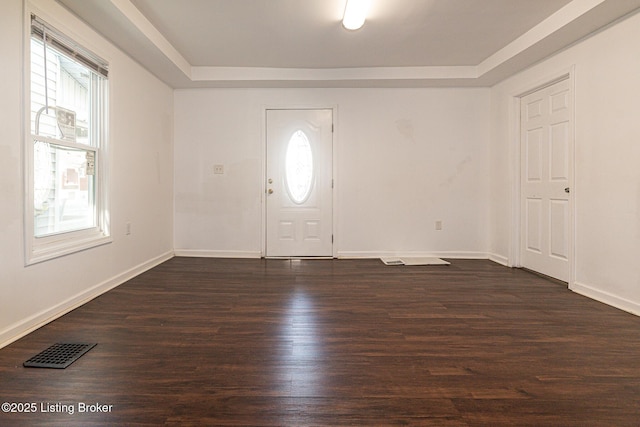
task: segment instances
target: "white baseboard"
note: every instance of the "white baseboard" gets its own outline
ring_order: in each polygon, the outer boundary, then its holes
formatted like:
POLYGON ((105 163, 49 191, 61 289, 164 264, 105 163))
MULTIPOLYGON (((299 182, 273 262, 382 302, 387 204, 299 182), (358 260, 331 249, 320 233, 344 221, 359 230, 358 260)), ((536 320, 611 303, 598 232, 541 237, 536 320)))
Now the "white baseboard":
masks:
POLYGON ((440 258, 463 259, 487 259, 488 255, 484 252, 460 252, 456 251, 446 252, 424 252, 414 251, 416 252, 406 251, 395 252, 391 251, 340 251, 336 254, 338 258, 350 259, 369 258, 394 257, 433 257, 440 258))
POLYGON ((575 281, 570 287, 570 290, 587 297, 611 306, 638 316, 640 316, 640 304, 620 297, 615 295, 575 281))
POLYGON ((0 348, 4 347, 28 334, 33 331, 58 318, 79 307, 93 299, 114 288, 150 269, 172 258, 174 254, 172 250, 136 266, 86 290, 54 306, 35 314, 12 325, 0 332, 0 348))
MULTIPOLYGON (((457 251, 445 252, 436 252, 402 251, 398 252, 390 251, 337 251, 336 258, 353 259, 391 257, 432 257, 462 259, 487 259, 491 257, 486 252, 461 252, 457 251)), ((222 258, 261 258, 263 253, 256 251, 229 251, 209 250, 187 249, 174 249, 175 256, 182 257, 199 257, 222 258)), ((504 262, 506 263, 506 257, 504 262)), ((495 261, 502 263, 501 261, 495 261)))
POLYGON ((491 253, 488 254, 488 259, 494 262, 502 265, 508 267, 510 267, 508 258, 501 255, 491 253))
POLYGON ((262 254, 258 251, 230 251, 208 250, 174 249, 175 256, 181 257, 199 257, 222 258, 261 258, 262 254))

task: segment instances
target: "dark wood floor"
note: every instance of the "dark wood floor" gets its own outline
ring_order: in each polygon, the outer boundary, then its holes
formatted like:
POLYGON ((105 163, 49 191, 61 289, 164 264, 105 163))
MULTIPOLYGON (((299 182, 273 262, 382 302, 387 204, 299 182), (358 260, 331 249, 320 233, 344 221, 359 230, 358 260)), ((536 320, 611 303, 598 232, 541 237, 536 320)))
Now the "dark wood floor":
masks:
POLYGON ((517 426, 640 426, 640 318, 569 292, 564 287, 524 271, 509 269, 485 260, 452 260, 451 266, 389 267, 376 260, 245 260, 174 258, 27 336, 0 351, 0 401, 37 404, 37 413, 0 413, 0 425, 191 425, 332 426, 355 425, 517 426), (21 363, 55 342, 99 342, 96 347, 65 370, 23 368, 21 363), (79 413, 80 403, 113 405, 102 413, 79 413), (56 403, 74 409, 56 413, 56 403))

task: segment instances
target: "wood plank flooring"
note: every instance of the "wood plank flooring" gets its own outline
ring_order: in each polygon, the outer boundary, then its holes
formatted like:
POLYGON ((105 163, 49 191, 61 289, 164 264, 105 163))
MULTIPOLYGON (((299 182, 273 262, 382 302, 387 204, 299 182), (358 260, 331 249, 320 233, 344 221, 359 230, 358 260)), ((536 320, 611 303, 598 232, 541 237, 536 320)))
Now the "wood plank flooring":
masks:
POLYGON ((485 260, 451 260, 451 266, 385 266, 378 260, 253 260, 173 258, 16 342, 0 350, 0 402, 36 404, 34 413, 0 413, 0 425, 111 426, 205 425, 210 426, 395 426, 640 426, 640 318, 574 294, 558 284, 521 270, 509 269, 485 260), (97 346, 65 370, 23 368, 21 363, 55 342, 98 342, 97 346))

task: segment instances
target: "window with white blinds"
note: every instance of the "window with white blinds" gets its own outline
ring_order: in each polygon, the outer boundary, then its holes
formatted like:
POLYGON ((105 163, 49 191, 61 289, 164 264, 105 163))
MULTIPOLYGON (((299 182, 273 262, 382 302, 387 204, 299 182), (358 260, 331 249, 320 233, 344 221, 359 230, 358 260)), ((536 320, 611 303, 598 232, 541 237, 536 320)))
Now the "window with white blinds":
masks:
POLYGON ((29 115, 30 137, 27 143, 27 194, 26 207, 27 265, 94 246, 109 241, 106 183, 107 163, 107 99, 108 63, 36 16, 32 15, 27 69, 29 73, 29 115))

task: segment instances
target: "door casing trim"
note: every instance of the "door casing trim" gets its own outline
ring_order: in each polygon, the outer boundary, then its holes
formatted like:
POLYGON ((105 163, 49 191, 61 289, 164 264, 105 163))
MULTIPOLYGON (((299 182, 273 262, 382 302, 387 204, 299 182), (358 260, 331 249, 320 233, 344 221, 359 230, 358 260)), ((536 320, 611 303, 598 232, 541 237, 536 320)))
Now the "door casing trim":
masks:
POLYGON ((509 158, 511 163, 510 174, 511 187, 510 192, 511 197, 510 230, 508 262, 508 266, 522 268, 521 241, 522 237, 521 210, 521 146, 520 135, 521 125, 520 121, 521 101, 523 97, 561 81, 568 80, 572 94, 571 98, 572 102, 571 123, 573 140, 572 145, 573 149, 571 154, 573 165, 570 175, 571 191, 569 201, 570 205, 569 216, 569 277, 568 288, 572 289, 576 279, 576 211, 576 197, 577 191, 575 177, 577 167, 576 163, 575 130, 576 101, 575 64, 568 68, 549 75, 542 79, 529 83, 519 90, 513 91, 510 97, 509 120, 509 147, 511 152, 509 158))
POLYGON ((261 197, 261 224, 260 228, 261 238, 261 258, 266 258, 266 242, 267 226, 266 220, 267 212, 266 200, 267 162, 267 111, 272 110, 331 110, 333 130, 332 135, 332 178, 333 182, 332 201, 332 258, 337 258, 339 239, 337 232, 338 192, 339 182, 337 174, 337 162, 338 156, 337 152, 338 128, 338 104, 329 105, 325 104, 317 105, 291 105, 287 106, 279 105, 271 105, 263 104, 261 110, 261 175, 261 181, 260 185, 261 197))

